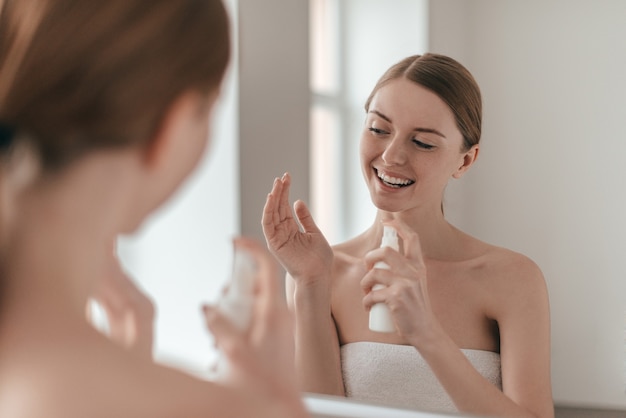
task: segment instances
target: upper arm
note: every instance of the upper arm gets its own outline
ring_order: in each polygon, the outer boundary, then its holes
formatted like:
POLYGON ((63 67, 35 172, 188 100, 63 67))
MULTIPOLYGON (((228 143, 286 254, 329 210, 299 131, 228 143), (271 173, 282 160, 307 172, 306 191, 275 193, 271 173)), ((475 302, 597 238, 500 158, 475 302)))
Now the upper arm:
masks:
POLYGON ((520 405, 540 416, 553 416, 553 405, 550 372, 550 314, 547 287, 542 273, 536 264, 527 258, 522 256, 506 269, 501 286, 497 293, 499 295, 497 320, 500 334, 503 391, 507 396, 520 405))

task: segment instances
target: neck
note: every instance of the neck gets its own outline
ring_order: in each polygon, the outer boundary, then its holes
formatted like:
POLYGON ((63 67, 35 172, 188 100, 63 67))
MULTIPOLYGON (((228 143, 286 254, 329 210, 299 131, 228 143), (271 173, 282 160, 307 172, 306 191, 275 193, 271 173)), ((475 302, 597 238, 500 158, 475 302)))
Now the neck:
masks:
POLYGON ((407 225, 412 230, 418 234, 423 253, 426 258, 437 259, 443 259, 448 258, 452 255, 454 250, 458 245, 458 234, 461 232, 453 226, 446 220, 440 207, 420 208, 414 209, 410 211, 396 212, 387 212, 382 210, 378 210, 375 221, 371 228, 367 231, 367 235, 375 243, 374 247, 379 244, 383 233, 383 222, 396 219, 407 225))
POLYGON ((60 172, 40 179, 22 193, 18 202, 19 214, 14 221, 14 226, 7 249, 4 304, 3 311, 11 310, 33 316, 32 309, 51 317, 84 317, 86 302, 92 290, 92 284, 98 276, 105 273, 113 259, 113 244, 118 231, 128 222, 122 217, 133 197, 132 166, 123 154, 94 153, 60 172))

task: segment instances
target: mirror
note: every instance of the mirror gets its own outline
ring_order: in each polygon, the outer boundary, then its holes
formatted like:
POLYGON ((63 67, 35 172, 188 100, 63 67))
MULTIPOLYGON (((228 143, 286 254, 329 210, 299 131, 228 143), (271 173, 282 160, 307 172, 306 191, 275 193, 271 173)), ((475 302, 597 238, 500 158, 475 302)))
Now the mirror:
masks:
MULTIPOLYGON (((477 163, 462 180, 450 183, 446 198, 446 215, 452 223, 480 239, 529 255, 542 269, 549 287, 552 316, 552 376, 555 405, 626 410, 626 269, 622 260, 626 250, 624 214, 626 210, 626 167, 620 162, 626 152, 626 101, 626 24, 626 4, 620 1, 556 0, 545 1, 483 0, 459 1, 439 0, 427 2, 427 50, 453 56, 469 68, 481 87, 484 102, 482 150, 477 163)), ((420 9, 419 2, 384 2, 340 0, 337 35, 345 68, 339 70, 346 107, 336 143, 347 142, 338 152, 343 155, 338 172, 330 177, 353 179, 335 203, 325 203, 329 221, 323 230, 340 231, 337 241, 356 235, 371 223, 373 212, 353 211, 371 204, 358 167, 358 139, 363 120, 362 105, 375 81, 390 64, 407 55, 422 52, 416 13, 407 14, 407 8, 420 9), (363 79, 370 67, 382 66, 371 79, 363 79)))
MULTIPOLYGON (((374 213, 358 167, 357 143, 363 120, 362 105, 376 79, 390 64, 407 55, 430 50, 454 56, 474 73, 484 95, 484 127, 480 159, 464 179, 450 184, 446 198, 446 214, 453 223, 479 238, 526 254, 540 265, 548 282, 552 311, 552 380, 556 405, 626 410, 626 268, 623 261, 626 202, 626 167, 621 160, 626 153, 626 76, 626 24, 626 3, 619 0, 393 0, 335 0, 350 20, 348 26, 338 24, 345 51, 367 63, 344 68, 340 85, 350 89, 351 101, 339 132, 342 146, 336 154, 324 154, 324 163, 335 176, 354 180, 354 184, 332 185, 336 200, 316 206, 313 186, 313 204, 318 211, 329 210, 324 230, 335 243, 357 233, 370 223, 374 213), (423 19, 406 11, 408 7, 424 11, 423 19), (402 14, 407 24, 396 24, 394 12, 402 14), (352 210, 356 205, 370 207, 371 212, 352 210), (359 24, 357 16, 369 18, 359 24)), ((197 312, 197 301, 214 300, 229 272, 229 238, 239 230, 260 238, 259 215, 272 178, 288 170, 294 175, 294 198, 308 198, 308 31, 308 6, 305 2, 240 0, 233 5, 240 62, 234 62, 225 123, 233 132, 214 131, 214 154, 209 158, 208 171, 198 173, 204 184, 192 180, 186 193, 171 204, 180 220, 158 228, 172 228, 183 234, 175 241, 154 229, 145 230, 145 243, 161 242, 166 249, 129 254, 129 259, 154 266, 135 275, 164 308, 159 310, 157 336, 164 359, 177 352, 175 364, 193 357, 192 370, 200 370, 208 363, 205 353, 211 349, 197 312), (208 189, 213 197, 229 190, 240 190, 239 196, 228 197, 219 208, 209 201, 198 205, 191 196, 207 196, 208 189), (181 231, 178 221, 192 217, 203 223, 181 231), (197 209, 186 212, 175 208, 184 201, 197 209), (192 320, 198 323, 187 333, 181 328, 192 320), (276 66, 276 60, 288 56, 289 65, 276 66), (242 143, 237 155, 236 130, 242 143), (172 299, 172 287, 182 294, 172 299), (225 229, 215 230, 218 218, 225 229), (190 273, 179 270, 182 263, 190 273)))

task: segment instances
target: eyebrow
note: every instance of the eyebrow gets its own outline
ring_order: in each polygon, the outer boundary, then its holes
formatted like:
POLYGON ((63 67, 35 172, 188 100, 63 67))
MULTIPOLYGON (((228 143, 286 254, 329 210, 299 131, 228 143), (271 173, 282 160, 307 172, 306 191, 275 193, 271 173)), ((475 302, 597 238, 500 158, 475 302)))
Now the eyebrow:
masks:
MULTIPOLYGON (((443 138, 447 138, 444 134, 437 130, 432 128, 418 127, 413 129, 414 132, 432 133, 442 137, 443 138)), ((382 113, 376 110, 370 110, 369 113, 371 113, 375 114, 386 121, 390 123, 392 123, 391 119, 382 113)))

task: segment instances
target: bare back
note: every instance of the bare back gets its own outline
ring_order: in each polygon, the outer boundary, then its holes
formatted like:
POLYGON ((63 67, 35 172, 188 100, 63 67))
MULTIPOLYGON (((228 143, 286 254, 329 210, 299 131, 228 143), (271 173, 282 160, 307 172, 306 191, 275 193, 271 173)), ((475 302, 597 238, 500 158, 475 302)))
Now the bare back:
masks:
POLYGON ((0 330, 0 368, 2 372, 0 379, 0 415, 24 418, 47 416, 51 418, 96 417, 152 417, 259 416, 258 411, 266 411, 265 417, 281 416, 281 405, 250 391, 245 393, 209 382, 202 381, 179 371, 155 364, 145 358, 136 356, 114 344, 87 326, 57 322, 56 326, 48 319, 29 325, 16 318, 24 327, 6 326, 0 330))

